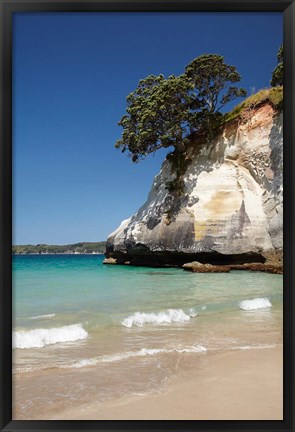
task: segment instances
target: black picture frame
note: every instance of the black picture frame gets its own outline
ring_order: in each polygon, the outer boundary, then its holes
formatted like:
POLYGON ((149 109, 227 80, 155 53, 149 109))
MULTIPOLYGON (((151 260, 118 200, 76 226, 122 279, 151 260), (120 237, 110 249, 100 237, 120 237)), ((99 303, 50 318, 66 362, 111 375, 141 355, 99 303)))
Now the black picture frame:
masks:
POLYGON ((205 431, 278 431, 295 431, 294 414, 294 315, 295 311, 294 296, 294 206, 294 152, 295 138, 294 134, 295 64, 294 48, 295 44, 295 7, 294 0, 162 0, 115 0, 104 1, 98 0, 78 1, 40 0, 35 1, 17 0, 0 0, 1 24, 1 84, 0 113, 1 149, 0 218, 1 222, 0 235, 1 248, 0 263, 1 291, 0 296, 1 318, 0 363, 1 367, 0 382, 1 388, 0 427, 1 431, 62 431, 107 430, 111 431, 128 430, 169 430, 190 431, 194 430, 205 431), (170 11, 178 12, 185 11, 228 12, 282 12, 284 17, 284 290, 283 319, 284 333, 283 337, 284 349, 284 419, 280 421, 263 420, 219 421, 131 421, 91 421, 24 421, 12 420, 12 272, 12 99, 12 15, 16 12, 98 12, 100 11, 121 12, 170 11))

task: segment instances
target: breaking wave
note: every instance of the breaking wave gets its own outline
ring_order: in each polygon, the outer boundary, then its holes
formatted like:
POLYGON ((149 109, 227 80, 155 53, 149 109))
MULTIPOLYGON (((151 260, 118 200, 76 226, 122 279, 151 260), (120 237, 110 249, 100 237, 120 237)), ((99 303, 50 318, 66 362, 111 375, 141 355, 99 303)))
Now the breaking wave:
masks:
POLYGON ((32 348, 42 348, 48 345, 59 343, 68 342, 73 342, 79 340, 85 339, 89 336, 81 324, 76 324, 72 325, 55 328, 51 328, 47 329, 43 328, 30 330, 24 331, 26 330, 14 331, 13 333, 12 344, 13 348, 27 349, 32 348))
POLYGON ((176 322, 182 322, 189 321, 191 318, 196 316, 196 311, 190 315, 186 314, 182 309, 168 309, 168 310, 155 313, 151 313, 137 312, 125 318, 121 322, 121 324, 126 327, 130 328, 133 326, 137 326, 141 327, 145 324, 162 324, 176 322))
POLYGON ((261 309, 270 308, 272 305, 269 299, 267 298, 257 298, 255 299, 242 301, 239 303, 240 309, 247 311, 257 310, 261 309))

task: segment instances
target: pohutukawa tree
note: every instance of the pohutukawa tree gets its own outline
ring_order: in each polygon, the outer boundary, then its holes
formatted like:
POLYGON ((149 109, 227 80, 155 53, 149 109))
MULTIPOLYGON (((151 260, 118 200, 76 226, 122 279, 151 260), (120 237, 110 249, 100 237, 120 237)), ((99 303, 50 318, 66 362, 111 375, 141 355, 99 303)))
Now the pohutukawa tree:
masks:
POLYGON ((163 75, 156 76, 152 75, 140 81, 136 90, 128 95, 127 100, 127 106, 126 110, 127 114, 123 116, 119 123, 123 128, 122 138, 116 143, 116 147, 122 149, 122 152, 129 151, 134 162, 139 160, 161 148, 167 148, 172 146, 179 151, 183 150, 187 139, 189 125, 188 121, 189 115, 189 83, 181 77, 170 76, 167 80, 163 75))
POLYGON ((277 54, 278 64, 274 70, 272 76, 271 83, 270 81, 271 86, 276 87, 274 86, 279 86, 283 85, 283 45, 280 47, 277 54))
POLYGON ((240 81, 241 77, 234 66, 228 65, 224 63, 224 59, 221 55, 212 54, 210 55, 203 55, 193 60, 185 69, 185 75, 193 84, 193 89, 190 94, 191 98, 191 128, 197 131, 205 129, 208 140, 211 140, 214 135, 215 130, 220 122, 222 115, 220 111, 226 104, 240 97, 244 97, 248 94, 245 89, 231 85, 240 81))
POLYGON ((161 148, 174 147, 174 153, 184 154, 193 132, 203 133, 209 141, 214 134, 222 116, 221 109, 229 102, 239 97, 246 96, 246 90, 231 85, 242 79, 234 66, 226 65, 222 56, 216 55, 202 55, 191 62, 186 68, 184 74, 177 77, 172 75, 165 79, 163 75, 156 76, 152 75, 140 81, 136 90, 128 95, 126 113, 118 124, 124 128, 121 139, 117 141, 116 147, 121 148, 122 152, 128 151, 134 162, 138 161, 161 148))

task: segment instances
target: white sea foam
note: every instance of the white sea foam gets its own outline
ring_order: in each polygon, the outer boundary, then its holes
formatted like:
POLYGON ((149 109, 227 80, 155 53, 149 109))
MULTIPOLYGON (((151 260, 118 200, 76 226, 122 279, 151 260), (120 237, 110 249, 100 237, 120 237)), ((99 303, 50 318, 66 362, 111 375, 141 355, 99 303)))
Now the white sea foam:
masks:
POLYGON ((91 358, 87 359, 82 359, 74 363, 57 366, 60 368, 80 368, 88 366, 94 366, 100 361, 96 358, 91 358))
POLYGON ((145 324, 162 324, 176 322, 182 322, 189 321, 191 317, 185 313, 182 309, 168 309, 168 310, 155 313, 151 313, 137 312, 123 319, 121 322, 122 325, 129 328, 133 326, 137 326, 141 327, 145 324))
POLYGON ((79 340, 85 339, 88 337, 88 333, 86 332, 81 324, 76 324, 72 325, 56 328, 51 328, 47 329, 43 328, 30 330, 13 331, 13 348, 19 348, 23 349, 34 348, 40 348, 53 344, 65 342, 73 342, 79 340))
POLYGON ((244 350, 261 349, 268 349, 273 348, 277 345, 273 344, 261 344, 259 345, 253 345, 243 346, 239 346, 235 348, 231 348, 233 349, 244 350))
MULTIPOLYGON (((101 363, 110 363, 122 361, 134 357, 153 356, 159 354, 180 353, 204 353, 208 351, 216 351, 216 348, 207 348, 201 345, 192 345, 194 346, 167 348, 143 348, 137 351, 131 351, 98 357, 82 359, 72 363, 47 366, 28 367, 18 367, 13 369, 13 373, 25 373, 37 371, 54 367, 60 369, 77 369, 79 368, 95 366, 101 363)), ((277 346, 274 344, 258 344, 254 345, 234 346, 220 349, 233 350, 257 350, 270 349, 277 346)))
POLYGON ((208 351, 204 346, 200 345, 196 345, 188 347, 180 348, 143 348, 137 351, 132 351, 114 354, 110 355, 106 355, 99 357, 86 359, 82 359, 77 362, 65 365, 58 366, 61 368, 81 368, 87 366, 94 366, 100 363, 111 363, 120 361, 135 357, 153 356, 158 354, 167 353, 200 353, 208 351))
POLYGON ((35 368, 27 366, 29 367, 19 367, 12 369, 12 373, 22 373, 33 372, 35 368))
POLYGON ((48 314, 35 316, 28 318, 32 320, 43 319, 51 318, 55 317, 55 313, 51 313, 53 314, 48 314))
POLYGON ((261 309, 270 308, 272 305, 269 299, 267 298, 257 298, 250 300, 246 300, 242 301, 239 303, 240 309, 247 311, 257 310, 261 309))
POLYGON ((189 310, 189 315, 191 318, 195 318, 198 314, 196 310, 197 309, 192 308, 190 309, 189 310))

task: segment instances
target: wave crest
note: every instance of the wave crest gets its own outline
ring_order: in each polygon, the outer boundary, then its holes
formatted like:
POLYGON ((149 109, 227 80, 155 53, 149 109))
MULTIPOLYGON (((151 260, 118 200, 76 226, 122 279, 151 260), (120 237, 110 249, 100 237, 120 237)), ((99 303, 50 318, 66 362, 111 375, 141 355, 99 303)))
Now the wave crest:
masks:
POLYGON ((73 342, 79 340, 85 339, 89 336, 81 324, 75 324, 73 325, 66 326, 55 328, 51 328, 47 329, 43 328, 31 330, 27 330, 15 331, 13 333, 12 344, 13 348, 27 349, 32 348, 42 348, 48 345, 59 343, 68 342, 73 342))
POLYGON ((263 309, 272 307, 272 305, 269 299, 267 298, 257 298, 255 299, 242 301, 239 303, 240 309, 247 311, 263 309))
POLYGON ((176 322, 182 322, 189 321, 191 317, 185 313, 182 309, 168 309, 168 310, 155 313, 151 313, 137 312, 125 318, 121 322, 121 324, 126 327, 130 328, 133 326, 137 326, 141 327, 145 324, 160 324, 176 322))

